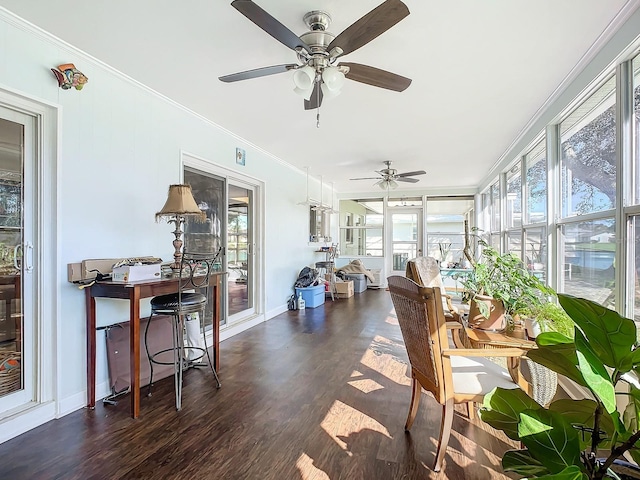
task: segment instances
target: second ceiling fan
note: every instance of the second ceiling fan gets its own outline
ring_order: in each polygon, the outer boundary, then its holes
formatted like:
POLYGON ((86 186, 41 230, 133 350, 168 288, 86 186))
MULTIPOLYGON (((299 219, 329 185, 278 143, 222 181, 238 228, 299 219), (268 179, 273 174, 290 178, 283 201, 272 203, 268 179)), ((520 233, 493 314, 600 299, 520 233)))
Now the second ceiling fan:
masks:
POLYGON ((373 184, 374 186, 378 186, 383 189, 393 189, 397 188, 399 182, 417 183, 420 179, 414 178, 414 176, 426 174, 426 171, 422 170, 408 172, 398 173, 396 169, 391 168, 391 161, 384 161, 386 168, 376 172, 381 176, 377 177, 366 177, 352 178, 349 180, 379 180, 373 184))
POLYGON ((299 63, 269 66, 218 77, 222 82, 232 82, 281 73, 294 70, 295 91, 305 97, 304 106, 307 110, 320 107, 323 97, 331 97, 339 94, 344 80, 348 79, 378 87, 400 92, 405 90, 411 83, 411 79, 383 70, 371 66, 348 62, 336 63, 339 58, 365 45, 392 27, 410 13, 406 5, 400 0, 387 0, 354 23, 337 36, 327 31, 331 18, 326 12, 314 11, 305 14, 304 19, 310 30, 299 37, 276 19, 251 0, 234 0, 231 5, 271 36, 297 53, 299 63))

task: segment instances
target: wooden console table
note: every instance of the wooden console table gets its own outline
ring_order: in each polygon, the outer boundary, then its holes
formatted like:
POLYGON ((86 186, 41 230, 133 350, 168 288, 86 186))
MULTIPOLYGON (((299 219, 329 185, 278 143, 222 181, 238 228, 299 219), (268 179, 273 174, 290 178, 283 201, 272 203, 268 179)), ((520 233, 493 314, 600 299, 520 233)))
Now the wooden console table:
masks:
MULTIPOLYGON (((140 299, 178 292, 178 277, 170 277, 155 280, 125 283, 117 282, 98 282, 89 287, 85 288, 86 314, 87 348, 87 405, 89 409, 95 407, 96 373, 96 307, 95 298, 129 299, 130 307, 130 368, 131 390, 131 418, 138 418, 140 410, 140 299)), ((212 290, 212 298, 214 302, 212 319, 213 333, 213 356, 214 366, 217 371, 220 367, 219 340, 221 290, 221 282, 224 272, 217 272, 210 275, 210 286, 212 290)))

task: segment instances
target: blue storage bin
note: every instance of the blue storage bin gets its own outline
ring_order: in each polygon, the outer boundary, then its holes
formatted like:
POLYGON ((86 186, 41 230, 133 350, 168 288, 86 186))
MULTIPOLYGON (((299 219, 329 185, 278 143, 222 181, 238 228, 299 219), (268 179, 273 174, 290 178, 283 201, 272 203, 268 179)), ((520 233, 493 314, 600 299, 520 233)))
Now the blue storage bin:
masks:
POLYGON ((305 308, 315 308, 325 303, 325 287, 323 283, 317 286, 305 287, 304 288, 298 287, 295 288, 295 292, 296 298, 302 293, 302 297, 305 301, 305 308))
POLYGON ((345 273, 345 280, 353 280, 354 284, 354 293, 361 293, 367 290, 367 279, 363 273, 345 273))

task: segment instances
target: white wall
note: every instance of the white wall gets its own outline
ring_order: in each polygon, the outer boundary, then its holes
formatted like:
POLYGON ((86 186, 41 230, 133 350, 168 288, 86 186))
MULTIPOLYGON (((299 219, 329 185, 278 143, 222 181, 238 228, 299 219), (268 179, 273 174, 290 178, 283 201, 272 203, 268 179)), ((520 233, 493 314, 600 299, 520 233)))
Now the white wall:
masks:
MULTIPOLYGON (((50 222, 57 222, 59 250, 57 283, 50 286, 59 293, 58 346, 64 363, 57 395, 63 414, 84 405, 85 379, 85 317, 84 294, 66 280, 66 264, 86 259, 151 255, 172 259, 172 225, 154 222, 154 215, 165 203, 168 185, 181 181, 180 151, 184 151, 265 182, 265 242, 262 246, 265 259, 266 286, 263 313, 274 314, 284 309, 294 281, 301 266, 314 262, 313 248, 308 245, 308 212, 306 207, 297 205, 306 195, 306 179, 304 174, 219 127, 167 100, 70 46, 22 22, 4 10, 0 11, 0 89, 13 91, 59 107, 59 215, 50 222), (71 62, 87 75, 90 80, 82 91, 59 89, 49 68, 71 62), (235 165, 235 147, 246 149, 246 167, 235 165)), ((115 300, 98 300, 98 323, 105 324, 128 319, 127 303, 115 300)), ((104 387, 107 377, 103 338, 99 336, 98 385, 104 387)), ((147 300, 143 305, 142 315, 149 313, 147 300)))

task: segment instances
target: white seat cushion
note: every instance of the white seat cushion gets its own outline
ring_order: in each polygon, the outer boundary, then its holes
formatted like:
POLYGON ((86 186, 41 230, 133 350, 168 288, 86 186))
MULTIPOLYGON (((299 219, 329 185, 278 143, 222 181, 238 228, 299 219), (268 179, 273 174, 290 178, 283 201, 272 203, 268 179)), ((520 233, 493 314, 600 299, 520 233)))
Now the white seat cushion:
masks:
POLYGON ((519 386, 514 382, 506 369, 486 358, 480 357, 466 357, 454 355, 450 357, 452 369, 454 392, 457 394, 487 394, 496 387, 501 387, 507 389, 519 388, 519 386))

